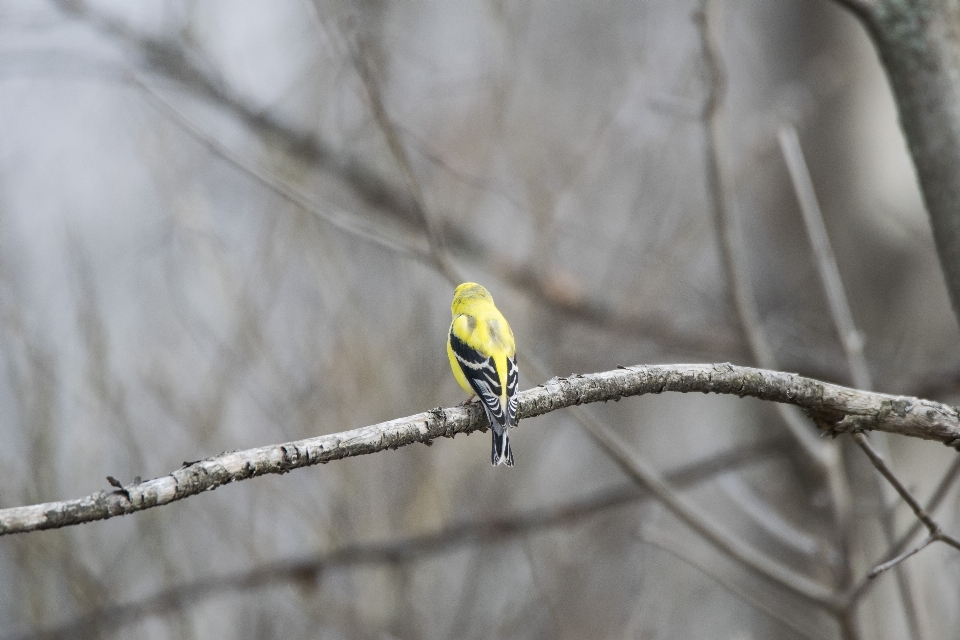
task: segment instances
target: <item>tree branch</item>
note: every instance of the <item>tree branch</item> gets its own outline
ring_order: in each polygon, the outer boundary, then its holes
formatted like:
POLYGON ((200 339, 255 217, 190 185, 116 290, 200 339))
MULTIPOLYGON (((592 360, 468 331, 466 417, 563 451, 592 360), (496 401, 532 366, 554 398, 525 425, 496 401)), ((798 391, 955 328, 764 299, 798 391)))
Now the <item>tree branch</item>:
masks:
MULTIPOLYGON (((817 425, 832 435, 873 429, 937 441, 953 446, 960 444, 960 412, 953 406, 911 397, 864 392, 787 373, 723 364, 639 365, 591 374, 580 374, 553 379, 520 394, 520 419, 539 416, 570 406, 670 391, 729 394, 794 405, 804 409, 817 425)), ((128 514, 169 503, 237 481, 268 474, 280 474, 319 463, 396 448, 418 442, 427 443, 439 438, 486 429, 488 425, 478 404, 429 411, 344 432, 224 454, 187 464, 167 475, 109 492, 102 491, 79 499, 0 510, 0 535, 63 527, 128 514)))

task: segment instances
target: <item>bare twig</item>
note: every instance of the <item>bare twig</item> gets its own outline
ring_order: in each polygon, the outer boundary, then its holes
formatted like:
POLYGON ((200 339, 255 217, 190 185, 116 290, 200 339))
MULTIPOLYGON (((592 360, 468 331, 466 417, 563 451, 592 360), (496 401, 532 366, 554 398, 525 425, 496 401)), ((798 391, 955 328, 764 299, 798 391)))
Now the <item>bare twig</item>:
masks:
POLYGON ((398 131, 384 104, 380 83, 375 70, 371 65, 371 57, 366 50, 367 46, 362 40, 356 39, 351 50, 354 66, 366 90, 372 114, 386 140, 390 150, 403 175, 419 218, 427 236, 436 269, 456 285, 462 280, 446 249, 438 226, 431 219, 422 188, 398 131))
POLYGON ((959 549, 957 540, 939 530, 930 535, 921 543, 912 549, 901 554, 877 566, 867 574, 867 581, 871 580, 881 573, 897 566, 904 561, 924 549, 932 543, 937 541, 944 542, 954 547, 959 549))
MULTIPOLYGON (((864 434, 856 433, 853 437, 869 457, 873 464, 894 488, 901 497, 910 507, 919 521, 926 527, 930 533, 927 541, 914 549, 874 568, 868 575, 868 579, 872 579, 884 571, 897 566, 902 562, 935 541, 940 541, 960 550, 960 541, 953 537, 943 532, 939 526, 913 496, 892 471, 879 454, 869 445, 864 434)), ((855 603, 855 598, 850 600, 855 603)))
POLYGON ((807 167, 795 128, 789 125, 781 128, 778 134, 780 144, 799 203, 806 230, 813 249, 816 264, 828 302, 828 306, 848 362, 854 387, 867 390, 872 388, 871 376, 863 351, 864 342, 862 334, 856 327, 848 299, 826 228, 809 171, 807 167))
MULTIPOLYGON (((940 504, 946 496, 949 489, 960 474, 960 456, 957 456, 940 481, 924 508, 925 512, 932 513, 938 508, 940 504)), ((896 555, 904 551, 920 530, 925 527, 924 523, 918 519, 914 523, 898 540, 889 551, 890 554, 896 555)))
POLYGON ((831 590, 771 559, 739 538, 728 533, 711 518, 708 513, 691 501, 678 494, 647 461, 634 453, 613 431, 580 407, 573 407, 571 411, 586 428, 594 440, 617 464, 625 473, 652 493, 675 515, 716 548, 754 573, 771 580, 813 604, 832 612, 836 607, 837 601, 831 590))
MULTIPOLYGON (((786 125, 779 131, 778 138, 799 202, 806 229, 812 246, 816 265, 827 297, 830 313, 844 349, 854 386, 866 390, 872 389, 872 380, 863 349, 863 337, 856 325, 812 181, 795 128, 786 125)), ((909 503, 924 525, 933 522, 884 462, 883 458, 862 433, 854 433, 853 438, 890 485, 877 482, 884 510, 881 516, 884 534, 890 546, 895 542, 893 513, 886 507, 891 486, 909 503)), ((921 638, 920 621, 911 585, 905 571, 897 570, 897 581, 907 623, 913 638, 921 638)), ((884 452, 888 451, 883 434, 879 434, 878 445, 884 452)), ((887 569, 898 564, 890 562, 887 569)), ((880 572, 871 572, 872 576, 880 572)))
POLYGON ((872 579, 876 577, 881 573, 890 569, 898 565, 908 558, 919 552, 932 543, 938 540, 938 536, 931 535, 927 538, 919 545, 912 549, 876 567, 868 573, 868 578, 872 579))
MULTIPOLYGON (((924 508, 925 512, 930 513, 934 512, 946 496, 951 486, 960 474, 960 456, 958 456, 940 481, 924 508)), ((925 526, 918 518, 907 532, 902 535, 895 544, 893 544, 886 555, 888 559, 881 564, 884 564, 903 554, 917 534, 925 526)), ((875 583, 868 575, 851 587, 845 595, 849 607, 864 596, 875 583)))
MULTIPOLYGON (((960 550, 960 542, 950 536, 944 534, 939 526, 919 503, 874 449, 868 445, 864 450, 870 458, 873 464, 894 488, 911 509, 919 521, 927 528, 931 535, 960 550)), ((866 440, 866 436, 861 433, 856 433, 852 436, 858 440, 866 440)))
MULTIPOLYGON (((733 577, 721 571, 713 571, 697 560, 674 538, 662 534, 656 537, 644 535, 639 538, 642 542, 660 549, 685 564, 694 568, 749 604, 783 624, 802 637, 817 640, 824 638, 824 631, 811 624, 809 614, 801 616, 796 615, 792 616, 781 610, 783 601, 767 591, 764 598, 748 590, 733 577)), ((623 635, 624 639, 638 637, 638 632, 623 635)))
MULTIPOLYGON (((506 539, 569 525, 611 509, 625 506, 651 496, 633 482, 559 505, 481 521, 455 523, 436 532, 382 543, 353 545, 311 557, 276 561, 249 570, 177 585, 137 601, 99 608, 58 627, 20 636, 21 640, 32 640, 88 636, 93 633, 113 630, 149 616, 194 606, 207 599, 233 592, 264 588, 277 584, 315 581, 321 579, 323 572, 362 565, 408 563, 427 556, 444 553, 465 545, 491 544, 506 539)), ((782 439, 758 443, 683 465, 665 474, 676 485, 689 487, 731 470, 741 467, 783 448, 782 439)))
MULTIPOLYGON (((734 212, 727 202, 727 191, 723 183, 721 155, 720 98, 725 82, 722 60, 718 46, 711 31, 712 4, 710 0, 701 2, 700 35, 703 56, 709 71, 709 92, 704 112, 707 135, 705 154, 709 195, 719 239, 720 251, 734 308, 754 359, 761 367, 776 368, 776 356, 767 339, 754 295, 741 234, 734 212)), ((852 498, 842 458, 837 446, 817 440, 796 410, 790 407, 777 405, 782 419, 808 459, 823 476, 830 493, 833 521, 841 557, 839 583, 843 588, 852 580, 851 541, 852 498)), ((835 611, 836 617, 844 637, 851 640, 858 636, 854 618, 842 611, 835 611)))
MULTIPOLYGON (((721 113, 722 99, 726 89, 726 77, 719 50, 711 31, 711 1, 702 0, 696 22, 700 30, 702 54, 707 70, 708 91, 703 110, 703 117, 707 131, 704 148, 708 195, 720 241, 720 255, 727 278, 731 303, 756 364, 763 368, 776 369, 776 359, 767 339, 749 280, 749 271, 737 222, 727 201, 720 157, 721 141, 721 113)), ((788 407, 778 407, 779 411, 787 427, 809 459, 822 469, 832 466, 837 456, 829 444, 819 440, 798 413, 788 407)))
POLYGON ((432 258, 427 248, 414 240, 405 237, 398 240, 395 233, 388 237, 374 225, 365 223, 357 217, 330 206, 326 206, 313 200, 278 177, 263 171, 204 132, 187 118, 168 100, 137 76, 131 74, 130 81, 141 89, 153 105, 167 117, 204 145, 211 152, 239 168, 288 202, 297 206, 325 222, 356 237, 373 243, 395 252, 412 257, 421 261, 430 262, 432 258))

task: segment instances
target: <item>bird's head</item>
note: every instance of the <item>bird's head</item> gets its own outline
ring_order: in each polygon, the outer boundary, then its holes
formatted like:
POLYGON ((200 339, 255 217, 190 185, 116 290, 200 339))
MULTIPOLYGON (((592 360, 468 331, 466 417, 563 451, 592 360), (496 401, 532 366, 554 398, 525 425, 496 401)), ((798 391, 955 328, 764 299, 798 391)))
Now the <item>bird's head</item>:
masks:
POLYGON ((489 292, 481 285, 472 282, 468 282, 460 285, 456 288, 452 304, 452 312, 454 316, 458 315, 467 311, 470 306, 483 301, 492 303, 493 299, 489 292))

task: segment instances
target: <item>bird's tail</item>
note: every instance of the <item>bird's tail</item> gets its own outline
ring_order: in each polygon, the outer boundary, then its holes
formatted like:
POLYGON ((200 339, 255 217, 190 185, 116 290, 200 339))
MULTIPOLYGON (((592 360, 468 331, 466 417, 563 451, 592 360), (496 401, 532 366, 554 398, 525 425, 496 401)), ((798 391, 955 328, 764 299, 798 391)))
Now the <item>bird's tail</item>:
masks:
POLYGON ((493 465, 496 466, 500 464, 504 464, 509 467, 514 466, 514 460, 508 436, 508 428, 503 426, 499 434, 496 428, 491 429, 492 437, 492 447, 491 460, 493 465))

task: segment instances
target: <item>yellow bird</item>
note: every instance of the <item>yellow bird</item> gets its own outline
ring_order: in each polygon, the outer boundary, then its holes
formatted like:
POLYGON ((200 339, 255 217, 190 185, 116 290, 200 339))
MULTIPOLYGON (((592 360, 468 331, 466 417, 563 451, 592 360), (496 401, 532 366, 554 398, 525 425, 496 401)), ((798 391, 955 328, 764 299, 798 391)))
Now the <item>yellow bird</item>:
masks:
POLYGON ((492 429, 492 464, 515 465, 508 437, 508 429, 516 425, 518 405, 518 373, 514 336, 506 320, 496 307, 490 294, 482 285, 467 282, 460 285, 455 290, 452 306, 453 319, 450 328, 447 347, 448 356, 455 378, 467 393, 478 396, 484 408, 492 429))

